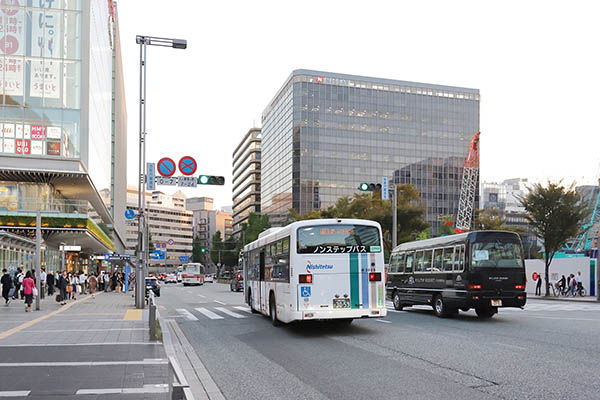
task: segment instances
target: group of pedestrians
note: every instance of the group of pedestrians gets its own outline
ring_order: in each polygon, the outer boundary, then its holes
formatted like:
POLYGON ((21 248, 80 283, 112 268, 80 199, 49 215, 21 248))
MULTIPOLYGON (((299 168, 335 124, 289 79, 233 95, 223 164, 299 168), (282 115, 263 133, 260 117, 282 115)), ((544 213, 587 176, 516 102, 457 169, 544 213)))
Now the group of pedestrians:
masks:
MULTIPOLYGON (((569 294, 573 296, 579 291, 583 290, 583 280, 582 275, 580 270, 576 275, 571 273, 568 276, 562 275, 562 277, 552 284, 556 290, 558 294, 563 295, 569 294)), ((543 280, 540 274, 537 280, 536 286, 536 290, 535 294, 538 296, 542 296, 542 284, 543 280)))
POLYGON ((20 295, 25 301, 25 311, 28 312, 32 311, 33 297, 38 294, 35 285, 34 275, 33 271, 28 271, 24 274, 20 268, 18 269, 16 274, 12 278, 8 273, 5 267, 2 271, 2 278, 0 278, 0 282, 2 286, 2 297, 4 298, 6 307, 10 304, 11 300, 15 300, 20 295), (10 291, 14 286, 14 291, 11 297, 10 295, 10 291))

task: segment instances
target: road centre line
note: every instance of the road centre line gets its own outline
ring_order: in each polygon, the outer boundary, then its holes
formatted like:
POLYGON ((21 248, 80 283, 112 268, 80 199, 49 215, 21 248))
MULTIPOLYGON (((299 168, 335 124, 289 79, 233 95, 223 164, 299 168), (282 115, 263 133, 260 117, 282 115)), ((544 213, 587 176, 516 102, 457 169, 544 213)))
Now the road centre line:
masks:
POLYGON ((529 350, 527 348, 514 345, 497 342, 493 344, 515 349, 522 351, 525 350, 529 350))
POLYGON ((235 318, 241 319, 242 318, 246 318, 245 316, 238 314, 227 309, 223 307, 215 307, 215 309, 226 314, 231 316, 235 318))
POLYGON ((215 302, 222 305, 226 305, 228 304, 223 302, 216 300, 213 301, 215 302))
POLYGON ((376 319, 375 321, 383 323, 391 324, 393 322, 385 320, 381 319, 376 319))
POLYGON ((202 298, 206 298, 206 296, 199 294, 197 295, 202 298))
POLYGON ((224 317, 218 315, 204 308, 195 308, 195 310, 201 313, 211 319, 224 319, 224 317))
POLYGON ((140 388, 114 388, 92 389, 81 389, 77 390, 76 395, 92 395, 115 394, 135 394, 158 393, 166 393, 169 389, 168 384, 154 384, 152 385, 145 385, 140 388))
POLYGON ((176 309, 176 310, 179 314, 187 319, 187 320, 192 321, 198 321, 198 318, 188 311, 189 310, 183 309, 176 309))
POLYGON ((11 363, 0 363, 0 367, 46 367, 79 366, 102 366, 125 365, 167 365, 169 360, 163 359, 143 359, 145 360, 129 361, 95 361, 73 362, 33 362, 11 363))
POLYGON ((596 321, 594 322, 600 321, 600 318, 595 319, 589 318, 578 318, 558 317, 550 317, 536 316, 532 316, 528 315, 527 318, 542 319, 560 320, 581 321, 596 321))
POLYGON ((22 391, 0 391, 0 398, 5 397, 27 397, 30 393, 32 391, 26 390, 22 391))

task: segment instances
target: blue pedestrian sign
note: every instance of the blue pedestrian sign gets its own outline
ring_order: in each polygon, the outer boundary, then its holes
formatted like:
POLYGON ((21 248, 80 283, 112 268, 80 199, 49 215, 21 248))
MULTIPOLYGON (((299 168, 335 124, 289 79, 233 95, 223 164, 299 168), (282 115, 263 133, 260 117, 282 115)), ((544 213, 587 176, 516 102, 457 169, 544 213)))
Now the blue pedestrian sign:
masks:
POLYGON ((179 258, 181 262, 189 262, 189 256, 180 256, 179 258))
POLYGON ((165 255, 166 257, 165 251, 155 249, 152 254, 151 256, 153 260, 165 260, 165 255))
POLYGON ((309 286, 303 286, 299 289, 301 289, 301 297, 311 297, 311 287, 309 286))
POLYGON ((133 219, 135 216, 135 212, 131 209, 127 209, 125 212, 125 218, 129 220, 133 219))

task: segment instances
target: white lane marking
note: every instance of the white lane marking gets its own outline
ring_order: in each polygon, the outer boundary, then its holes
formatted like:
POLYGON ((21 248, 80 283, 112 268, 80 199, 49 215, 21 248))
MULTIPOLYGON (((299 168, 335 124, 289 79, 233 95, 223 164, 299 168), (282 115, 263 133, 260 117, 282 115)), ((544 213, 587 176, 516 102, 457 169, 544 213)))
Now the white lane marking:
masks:
POLYGON ((215 309, 226 314, 231 316, 235 318, 246 318, 246 317, 240 314, 238 314, 227 309, 223 307, 215 307, 215 309))
POLYGON ((514 345, 507 344, 498 342, 495 343, 495 344, 506 347, 511 348, 517 349, 520 350, 528 350, 527 348, 514 345))
POLYGON ((222 305, 226 305, 228 304, 223 302, 216 300, 213 301, 215 302, 222 305))
POLYGON ((176 311, 188 320, 191 321, 198 321, 198 318, 196 317, 186 309, 176 309, 176 311))
POLYGON ((236 308, 235 309, 249 313, 253 313, 252 312, 249 307, 239 306, 235 306, 232 308, 236 308))
POLYGON ((386 307, 388 312, 401 313, 402 313, 402 311, 396 310, 393 308, 386 307))
POLYGON ((159 305, 159 308, 163 310, 166 310, 166 307, 162 305, 159 305))
POLYGON ((202 298, 206 298, 206 296, 199 294, 197 295, 202 298))
POLYGON ((204 308, 195 308, 195 310, 210 318, 211 319, 224 319, 224 317, 218 315, 204 308))
POLYGON ((376 319, 375 321, 383 323, 386 323, 389 324, 393 322, 381 319, 376 319))
POLYGON ((583 318, 576 318, 556 317, 552 317, 532 316, 528 316, 528 318, 542 319, 561 320, 580 321, 599 321, 599 319, 583 318))
POLYGON ((89 394, 93 395, 114 394, 134 394, 157 393, 164 393, 168 392, 168 384, 155 384, 153 385, 145 385, 140 388, 114 388, 92 389, 79 389, 76 393, 76 395, 84 395, 89 394))
POLYGON ((168 364, 168 360, 164 359, 143 359, 145 360, 131 361, 103 361, 81 362, 34 362, 12 363, 0 363, 0 367, 46 367, 69 366, 100 366, 123 365, 164 365, 168 364))
POLYGON ((0 391, 0 397, 27 397, 30 393, 30 391, 26 391, 28 390, 24 391, 0 391))

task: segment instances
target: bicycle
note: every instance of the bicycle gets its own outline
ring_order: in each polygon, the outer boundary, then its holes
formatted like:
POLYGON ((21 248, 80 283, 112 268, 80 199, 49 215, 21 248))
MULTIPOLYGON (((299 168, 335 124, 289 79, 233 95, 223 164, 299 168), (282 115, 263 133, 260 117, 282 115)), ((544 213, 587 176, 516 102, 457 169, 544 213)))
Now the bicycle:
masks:
POLYGON ((581 297, 585 297, 587 293, 586 294, 586 290, 582 285, 577 288, 575 296, 578 294, 581 297))

